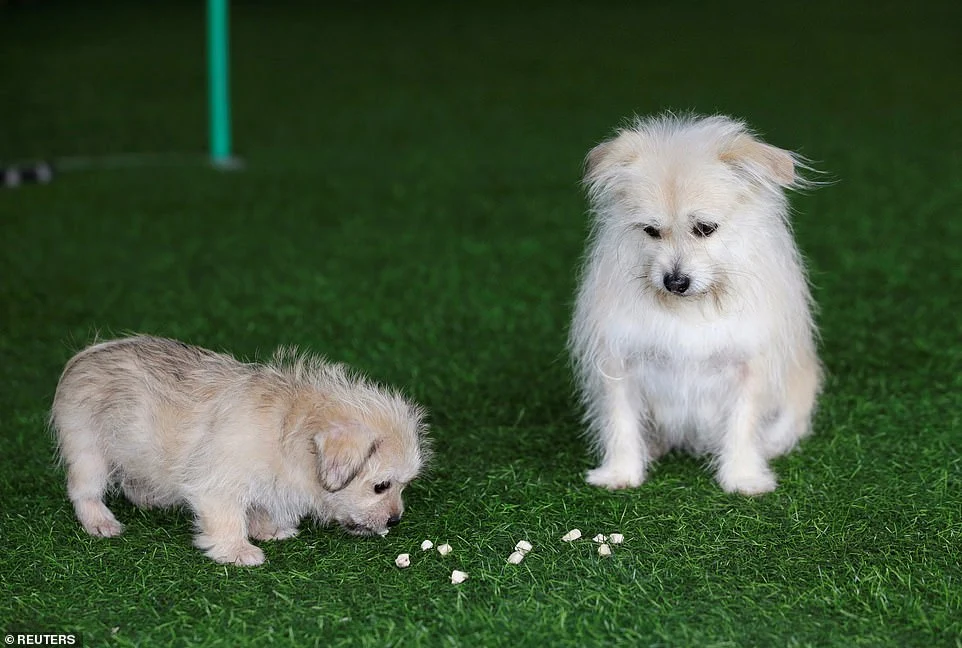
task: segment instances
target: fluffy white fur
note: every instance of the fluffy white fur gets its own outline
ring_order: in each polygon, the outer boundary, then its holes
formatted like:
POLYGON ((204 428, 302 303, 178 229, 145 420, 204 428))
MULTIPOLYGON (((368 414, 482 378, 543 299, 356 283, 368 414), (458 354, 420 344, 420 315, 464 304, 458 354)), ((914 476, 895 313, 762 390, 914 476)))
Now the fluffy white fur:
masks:
POLYGON ((806 184, 796 171, 801 158, 760 141, 740 122, 723 116, 701 117, 668 115, 638 119, 587 154, 585 181, 594 218, 571 329, 570 345, 591 435, 602 462, 586 476, 589 483, 615 490, 643 484, 651 461, 673 448, 711 456, 719 485, 726 491, 753 495, 773 491, 777 481, 767 461, 792 449, 808 432, 821 379, 810 295, 802 261, 790 229, 785 191, 806 184))
POLYGON ((283 349, 267 364, 244 364, 230 357, 173 340, 141 336, 92 345, 72 358, 61 375, 50 418, 58 437, 60 456, 66 465, 68 493, 79 521, 90 535, 106 537, 119 535, 124 528, 102 501, 106 490, 117 483, 132 503, 144 507, 187 505, 196 516, 195 545, 216 561, 244 565, 262 564, 265 554, 247 539, 271 540, 293 537, 302 518, 310 515, 322 523, 334 521, 356 535, 386 534, 403 514, 402 490, 418 473, 429 455, 422 409, 393 391, 382 389, 339 365, 283 349))

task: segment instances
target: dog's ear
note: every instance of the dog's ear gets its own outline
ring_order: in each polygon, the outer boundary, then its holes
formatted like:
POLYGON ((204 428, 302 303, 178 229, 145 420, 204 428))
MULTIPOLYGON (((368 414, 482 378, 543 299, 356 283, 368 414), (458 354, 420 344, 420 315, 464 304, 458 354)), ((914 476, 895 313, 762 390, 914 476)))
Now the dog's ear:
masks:
POLYGON ((745 133, 737 135, 732 142, 721 152, 720 157, 722 161, 746 172, 751 176, 786 187, 795 186, 797 181, 795 170, 795 159, 791 153, 760 141, 745 133))
POLYGON ((316 450, 318 463, 318 478, 326 491, 335 492, 343 489, 354 480, 377 450, 378 442, 373 432, 363 425, 337 424, 313 436, 313 442, 316 450))
POLYGON ((613 140, 608 140, 597 145, 590 150, 586 157, 584 167, 584 177, 586 181, 589 181, 598 174, 607 163, 611 163, 613 144, 613 140))
POLYGON ((624 134, 619 134, 591 148, 585 159, 584 170, 584 182, 590 185, 601 180, 609 171, 613 171, 618 167, 626 165, 636 159, 638 154, 624 134))

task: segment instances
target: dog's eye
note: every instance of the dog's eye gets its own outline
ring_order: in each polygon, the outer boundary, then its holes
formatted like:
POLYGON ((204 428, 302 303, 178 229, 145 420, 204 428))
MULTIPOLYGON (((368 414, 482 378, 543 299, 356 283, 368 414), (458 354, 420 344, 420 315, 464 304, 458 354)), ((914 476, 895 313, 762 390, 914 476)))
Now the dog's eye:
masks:
POLYGON ((381 494, 387 490, 391 487, 391 483, 392 482, 388 481, 378 483, 374 486, 374 490, 376 494, 381 494))
POLYGON ((651 237, 656 239, 661 238, 661 234, 659 230, 652 226, 649 225, 642 228, 645 233, 651 237))
POLYGON ((692 232, 695 236, 702 237, 707 237, 713 234, 719 225, 712 223, 698 222, 693 226, 692 232))

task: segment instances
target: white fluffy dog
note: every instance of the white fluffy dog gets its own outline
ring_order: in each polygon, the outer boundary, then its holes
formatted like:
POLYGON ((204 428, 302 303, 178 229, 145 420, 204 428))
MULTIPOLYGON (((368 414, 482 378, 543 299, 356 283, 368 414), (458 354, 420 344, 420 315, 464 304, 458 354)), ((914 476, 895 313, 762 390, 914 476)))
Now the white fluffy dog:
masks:
POLYGON ((642 485, 651 462, 673 447, 711 456, 718 482, 725 491, 754 495, 773 491, 777 481, 767 461, 788 451, 811 430, 812 415, 821 380, 810 295, 802 261, 790 229, 785 191, 807 184, 796 173, 800 157, 759 141, 743 123, 723 116, 703 117, 668 115, 639 119, 588 153, 585 180, 594 217, 570 335, 570 346, 594 443, 601 456, 601 465, 587 474, 587 482, 614 490, 642 485))
POLYGON ((338 365, 283 349, 267 364, 244 364, 231 357, 169 339, 141 336, 94 344, 69 361, 60 380, 51 413, 61 456, 67 467, 68 493, 79 521, 91 536, 118 536, 124 529, 103 502, 104 491, 118 483, 129 500, 141 507, 189 506, 197 518, 195 544, 215 561, 245 565, 262 564, 265 553, 247 539, 274 540, 293 537, 302 518, 309 515, 323 523, 334 521, 354 535, 385 534, 403 515, 402 490, 417 476, 429 454, 422 409, 392 390, 385 390, 338 365))

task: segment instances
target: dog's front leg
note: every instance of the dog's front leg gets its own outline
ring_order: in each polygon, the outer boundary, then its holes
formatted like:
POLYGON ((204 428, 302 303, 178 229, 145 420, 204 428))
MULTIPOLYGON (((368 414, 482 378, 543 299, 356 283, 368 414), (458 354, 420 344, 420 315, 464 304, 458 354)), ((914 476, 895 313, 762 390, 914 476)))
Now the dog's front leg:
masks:
POLYGON ((285 510, 270 512, 260 507, 254 506, 248 512, 248 535, 255 539, 264 541, 275 540, 282 540, 296 536, 298 532, 298 521, 285 510))
POLYGON ((639 486, 645 481, 650 454, 642 432, 642 423, 644 412, 640 389, 632 375, 610 376, 602 374, 598 379, 599 383, 590 412, 602 458, 601 465, 587 473, 586 480, 589 484, 614 490, 639 486))
POLYGON ((758 495, 773 491, 777 482, 774 474, 768 466, 758 434, 761 418, 759 374, 747 363, 743 368, 737 387, 735 399, 723 438, 717 462, 717 481, 725 492, 758 495))
POLYGON ((189 497, 188 502, 195 512, 196 516, 197 533, 194 539, 194 545, 203 551, 210 558, 220 563, 248 566, 260 565, 266 560, 262 550, 248 541, 247 519, 245 510, 236 504, 237 498, 224 498, 201 494, 189 497))

